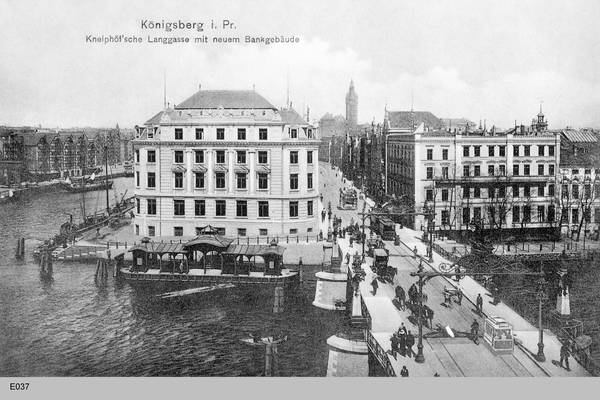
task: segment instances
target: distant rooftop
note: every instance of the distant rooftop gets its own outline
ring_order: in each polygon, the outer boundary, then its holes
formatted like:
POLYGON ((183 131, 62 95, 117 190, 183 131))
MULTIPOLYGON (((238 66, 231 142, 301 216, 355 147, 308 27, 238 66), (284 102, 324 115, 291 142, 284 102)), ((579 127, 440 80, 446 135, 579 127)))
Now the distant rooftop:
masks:
POLYGON ((438 130, 444 129, 444 125, 443 121, 428 111, 388 111, 388 118, 391 128, 411 128, 411 122, 415 129, 422 123, 427 127, 438 130))
POLYGON ((277 110, 275 107, 255 91, 245 90, 201 90, 186 100, 176 106, 175 109, 215 109, 222 107, 225 109, 270 109, 277 110))
POLYGON ((288 124, 299 125, 304 125, 308 124, 291 106, 288 108, 282 108, 280 112, 281 113, 281 117, 284 123, 288 124))

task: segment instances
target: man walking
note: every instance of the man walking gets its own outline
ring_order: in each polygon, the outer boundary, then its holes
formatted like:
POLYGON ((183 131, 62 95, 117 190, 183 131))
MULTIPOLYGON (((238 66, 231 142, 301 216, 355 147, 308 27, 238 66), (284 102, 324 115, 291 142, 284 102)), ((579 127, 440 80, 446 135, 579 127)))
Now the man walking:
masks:
POLYGON ((571 354, 569 348, 569 342, 570 341, 566 340, 561 347, 560 352, 560 366, 563 367, 563 359, 565 362, 567 371, 570 371, 569 362, 569 357, 571 354))
POLYGON ((411 332, 410 330, 409 330, 406 337, 406 349, 409 357, 412 358, 413 352, 412 346, 413 346, 415 342, 415 338, 411 332))
POLYGON ((407 366, 403 366, 402 370, 401 371, 401 377, 409 377, 409 372, 407 368, 405 367, 407 366))
POLYGON ((477 345, 478 343, 478 338, 479 324, 477 320, 475 318, 471 326, 471 333, 472 339, 477 345))
POLYGON ((483 299, 481 295, 482 294, 478 294, 476 301, 476 307, 479 314, 483 313, 482 312, 483 303, 483 299))
POLYGON ((391 353, 395 360, 397 360, 397 354, 399 350, 398 347, 399 343, 398 342, 398 337, 396 332, 394 332, 391 337, 390 339, 391 343, 391 353))
POLYGON ((462 302, 463 294, 460 288, 458 288, 457 291, 457 304, 460 306, 462 302))
POLYGON ((373 292, 373 296, 375 296, 377 292, 378 286, 377 277, 375 276, 372 281, 371 284, 371 285, 373 289, 372 294, 373 292))

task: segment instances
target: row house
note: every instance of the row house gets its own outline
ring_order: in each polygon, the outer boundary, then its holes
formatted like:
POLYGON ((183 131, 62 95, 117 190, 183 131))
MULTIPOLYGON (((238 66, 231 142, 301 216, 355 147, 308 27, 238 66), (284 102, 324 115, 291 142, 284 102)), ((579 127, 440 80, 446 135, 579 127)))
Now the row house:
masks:
POLYGON ((255 91, 210 91, 202 90, 180 104, 159 113, 139 129, 138 138, 133 141, 134 153, 136 209, 134 221, 136 234, 152 236, 195 236, 207 225, 214 226, 222 235, 234 237, 286 236, 291 235, 318 236, 319 163, 319 141, 316 127, 309 124, 292 108, 277 109, 255 91))

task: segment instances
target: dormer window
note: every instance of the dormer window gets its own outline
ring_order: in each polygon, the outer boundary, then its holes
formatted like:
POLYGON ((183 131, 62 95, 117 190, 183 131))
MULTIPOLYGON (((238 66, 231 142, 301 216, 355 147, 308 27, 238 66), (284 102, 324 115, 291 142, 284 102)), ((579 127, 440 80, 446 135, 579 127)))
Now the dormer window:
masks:
POLYGON ((148 133, 147 137, 150 138, 154 138, 154 128, 150 128, 148 129, 148 133))
POLYGON ((296 129, 291 129, 290 132, 290 137, 293 138, 297 138, 298 136, 298 130, 296 129))
POLYGON ((307 134, 308 138, 313 138, 313 134, 312 129, 308 129, 307 134))
POLYGON ((183 129, 181 128, 176 128, 175 131, 175 140, 183 140, 183 129))

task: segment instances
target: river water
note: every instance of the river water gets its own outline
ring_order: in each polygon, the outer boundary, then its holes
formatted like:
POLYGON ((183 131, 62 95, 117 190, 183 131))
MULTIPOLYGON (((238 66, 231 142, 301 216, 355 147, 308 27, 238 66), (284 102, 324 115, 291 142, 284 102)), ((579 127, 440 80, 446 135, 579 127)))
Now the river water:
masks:
MULTIPOLYGON (((348 320, 344 314, 318 309, 312 305, 316 282, 313 271, 306 271, 304 285, 295 293, 286 293, 284 313, 272 313, 273 294, 261 294, 236 288, 193 295, 181 299, 157 300, 153 294, 109 278, 107 284, 96 284, 94 280, 95 263, 55 262, 53 280, 49 282, 40 279, 38 266, 32 255, 32 250, 40 241, 58 234, 60 225, 73 214, 75 220, 80 219, 81 195, 57 192, 14 203, 0 205, 0 376, 259 376, 264 373, 265 351, 264 346, 250 346, 239 341, 253 333, 271 335, 283 331, 290 338, 278 348, 280 376, 326 376, 328 351, 327 338, 347 328, 348 320), (24 261, 17 261, 14 256, 17 238, 26 238, 26 256, 24 261)), ((105 208, 105 192, 90 192, 85 194, 88 213, 105 208)), ((115 179, 115 193, 122 194, 131 182, 131 178, 115 179)), ((111 205, 115 198, 110 194, 111 205)))

